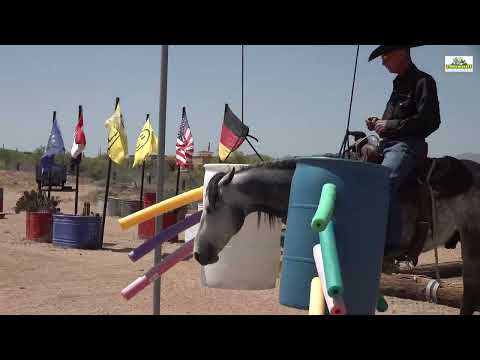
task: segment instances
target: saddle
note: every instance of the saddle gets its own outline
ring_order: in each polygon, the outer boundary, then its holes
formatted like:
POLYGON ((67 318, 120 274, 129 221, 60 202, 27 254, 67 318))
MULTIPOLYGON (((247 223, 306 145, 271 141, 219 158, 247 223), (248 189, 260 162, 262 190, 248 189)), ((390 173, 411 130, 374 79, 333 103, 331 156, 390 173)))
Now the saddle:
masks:
MULTIPOLYGON (((411 261, 415 267, 418 261, 418 257, 424 247, 428 232, 432 227, 432 200, 430 190, 426 180, 428 176, 433 196, 437 199, 451 197, 467 192, 474 182, 473 175, 464 162, 450 156, 432 159, 428 157, 428 144, 424 142, 422 151, 417 161, 415 168, 398 191, 400 199, 407 199, 415 201, 418 205, 418 212, 415 233, 405 254, 395 259, 399 261, 411 261)), ((381 164, 383 156, 380 150, 380 141, 376 135, 367 136, 362 132, 352 132, 348 134, 354 136, 355 140, 354 144, 347 149, 346 156, 351 159, 381 164)), ((458 236, 451 239, 448 247, 454 246, 458 240, 458 236)))
MULTIPOLYGON (((415 168, 398 191, 401 198, 408 198, 416 200, 418 204, 419 211, 416 223, 415 234, 411 241, 408 249, 405 254, 396 258, 397 261, 411 261, 415 267, 418 262, 418 258, 425 244, 429 229, 432 227, 432 218, 431 199, 429 190, 424 180, 426 178, 431 165, 431 159, 428 158, 428 145, 425 141, 421 154, 418 158, 415 168)), ((380 150, 380 141, 376 135, 367 136, 362 132, 353 132, 349 134, 355 136, 355 143, 347 149, 347 156, 351 159, 374 163, 381 164, 383 160, 383 156, 380 150)))

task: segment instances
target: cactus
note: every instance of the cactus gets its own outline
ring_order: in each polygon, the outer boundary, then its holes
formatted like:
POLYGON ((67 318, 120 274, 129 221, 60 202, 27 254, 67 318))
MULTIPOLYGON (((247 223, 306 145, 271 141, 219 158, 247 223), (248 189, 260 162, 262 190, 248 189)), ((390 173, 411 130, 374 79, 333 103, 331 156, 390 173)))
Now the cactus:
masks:
POLYGON ((19 213, 22 211, 32 212, 47 211, 54 212, 61 200, 57 197, 53 196, 49 199, 44 193, 33 190, 29 191, 24 191, 23 195, 18 199, 15 208, 15 213, 19 213))

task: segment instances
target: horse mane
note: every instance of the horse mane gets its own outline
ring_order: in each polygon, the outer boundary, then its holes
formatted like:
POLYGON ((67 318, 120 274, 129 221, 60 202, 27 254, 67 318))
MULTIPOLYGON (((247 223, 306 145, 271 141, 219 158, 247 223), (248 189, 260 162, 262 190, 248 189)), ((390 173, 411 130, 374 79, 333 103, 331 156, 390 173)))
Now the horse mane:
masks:
POLYGON ((284 219, 279 215, 271 212, 267 209, 262 209, 264 210, 258 210, 257 213, 257 228, 260 228, 262 213, 264 216, 264 221, 267 222, 267 220, 271 230, 277 221, 281 221, 284 219))
POLYGON ((267 169, 290 170, 295 170, 296 166, 296 160, 292 158, 287 159, 270 161, 266 162, 257 163, 245 168, 239 170, 235 172, 238 173, 260 168, 267 169))

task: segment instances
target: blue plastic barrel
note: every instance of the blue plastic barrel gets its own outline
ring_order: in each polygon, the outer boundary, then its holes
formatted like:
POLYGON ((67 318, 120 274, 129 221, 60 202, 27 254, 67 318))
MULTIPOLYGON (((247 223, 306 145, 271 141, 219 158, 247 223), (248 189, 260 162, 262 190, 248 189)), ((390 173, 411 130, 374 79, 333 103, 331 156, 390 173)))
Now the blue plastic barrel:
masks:
POLYGON ((79 216, 63 214, 53 215, 52 245, 62 247, 84 249, 97 249, 101 248, 100 237, 101 221, 101 217, 97 216, 79 216))
POLYGON ((335 184, 337 192, 334 215, 336 241, 344 287, 344 300, 348 314, 374 314, 379 294, 379 285, 385 241, 389 202, 388 169, 380 165, 336 158, 312 157, 298 159, 291 186, 282 269, 280 280, 280 304, 301 309, 308 309, 311 279, 317 276, 313 255, 313 246, 319 243, 319 235, 310 228, 311 220, 317 208, 323 186, 326 182, 335 184))

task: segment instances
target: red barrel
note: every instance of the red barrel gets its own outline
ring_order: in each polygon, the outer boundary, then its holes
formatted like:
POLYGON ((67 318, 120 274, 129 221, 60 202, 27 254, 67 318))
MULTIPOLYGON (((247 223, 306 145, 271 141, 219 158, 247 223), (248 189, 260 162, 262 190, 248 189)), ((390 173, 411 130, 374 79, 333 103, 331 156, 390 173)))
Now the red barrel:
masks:
MULTIPOLYGON (((154 237, 155 233, 155 218, 146 221, 138 225, 138 237, 141 239, 150 239, 154 237)), ((143 207, 145 208, 155 204, 156 202, 156 192, 148 192, 144 194, 143 198, 144 202, 143 207)))
MULTIPOLYGON (((163 214, 163 219, 162 228, 164 229, 170 226, 175 224, 177 221, 177 212, 175 209, 174 211, 163 214)), ((169 242, 178 242, 178 235, 176 235, 176 236, 170 239, 169 242)))
MULTIPOLYGON (((138 225, 138 237, 141 239, 152 239, 155 235, 155 217, 138 225)), ((177 221, 177 211, 173 211, 163 214, 163 223, 162 228, 164 229, 176 223, 177 221)), ((156 193, 152 192, 144 193, 144 208, 148 207, 156 203, 156 193)), ((176 236, 168 241, 172 242, 178 242, 178 236, 176 236)))
POLYGON ((52 214, 49 212, 27 212, 26 217, 26 240, 32 240, 38 242, 52 242, 51 230, 52 228, 52 214))

